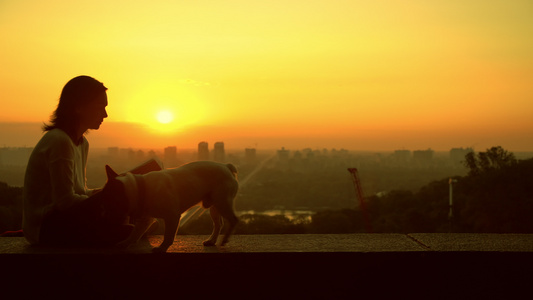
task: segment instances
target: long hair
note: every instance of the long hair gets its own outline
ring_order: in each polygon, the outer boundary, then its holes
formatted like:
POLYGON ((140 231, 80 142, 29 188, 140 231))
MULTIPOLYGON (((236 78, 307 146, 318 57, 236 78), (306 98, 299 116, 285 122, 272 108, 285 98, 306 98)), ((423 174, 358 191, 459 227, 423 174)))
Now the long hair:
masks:
POLYGON ((79 128, 79 119, 76 110, 79 107, 94 100, 98 95, 106 91, 108 89, 102 83, 89 76, 79 76, 72 79, 63 87, 57 107, 50 119, 50 124, 43 124, 43 131, 48 131, 57 128, 61 129, 70 134, 74 133, 79 128))

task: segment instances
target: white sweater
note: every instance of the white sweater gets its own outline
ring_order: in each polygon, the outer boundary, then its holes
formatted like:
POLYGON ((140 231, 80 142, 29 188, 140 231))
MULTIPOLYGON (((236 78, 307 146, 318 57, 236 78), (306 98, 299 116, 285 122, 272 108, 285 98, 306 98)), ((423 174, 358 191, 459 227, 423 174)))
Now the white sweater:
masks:
POLYGON ((39 240, 39 234, 43 216, 53 208, 65 209, 78 202, 85 200, 88 196, 89 191, 86 186, 86 165, 89 146, 85 136, 79 145, 75 145, 67 134, 62 129, 54 129, 45 133, 33 150, 28 163, 25 175, 23 198, 24 203, 23 212, 23 229, 26 239, 32 244, 37 244, 39 240))

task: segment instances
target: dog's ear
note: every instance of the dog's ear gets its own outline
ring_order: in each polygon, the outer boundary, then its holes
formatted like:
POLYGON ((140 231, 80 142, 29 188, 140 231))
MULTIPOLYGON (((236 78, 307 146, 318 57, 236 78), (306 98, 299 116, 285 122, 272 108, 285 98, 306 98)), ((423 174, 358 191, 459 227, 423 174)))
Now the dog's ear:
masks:
POLYGON ((109 179, 113 179, 117 177, 119 175, 108 165, 106 165, 105 167, 106 171, 108 181, 109 179))

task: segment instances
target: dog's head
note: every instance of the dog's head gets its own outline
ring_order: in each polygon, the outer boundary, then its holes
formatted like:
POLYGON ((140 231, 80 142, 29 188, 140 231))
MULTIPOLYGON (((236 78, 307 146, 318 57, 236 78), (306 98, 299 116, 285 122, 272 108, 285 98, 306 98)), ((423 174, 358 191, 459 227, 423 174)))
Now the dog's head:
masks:
POLYGON ((110 166, 106 165, 107 181, 102 191, 99 193, 102 198, 102 205, 106 218, 111 222, 122 222, 129 214, 129 201, 124 184, 120 178, 121 176, 114 171, 110 166))

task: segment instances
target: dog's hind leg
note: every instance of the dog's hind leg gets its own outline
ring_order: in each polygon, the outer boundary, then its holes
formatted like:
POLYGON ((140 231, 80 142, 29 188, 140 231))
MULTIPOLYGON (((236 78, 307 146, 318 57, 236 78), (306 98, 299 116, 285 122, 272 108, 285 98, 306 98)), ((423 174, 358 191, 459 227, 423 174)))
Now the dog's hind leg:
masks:
POLYGON ((221 246, 223 246, 229 242, 229 239, 235 230, 236 225, 237 225, 239 220, 238 220, 237 216, 233 213, 232 215, 227 218, 229 224, 228 227, 227 232, 226 232, 222 241, 221 246))
POLYGON ((174 216, 163 218, 165 222, 165 228, 164 239, 160 246, 153 249, 153 252, 158 253, 162 253, 167 251, 167 250, 173 243, 179 226, 181 215, 177 215, 179 216, 174 216))
POLYGON ((229 240, 229 239, 233 233, 237 224, 239 220, 235 213, 233 209, 233 203, 232 198, 231 200, 224 202, 218 204, 220 205, 215 205, 217 210, 220 214, 227 222, 228 223, 227 230, 222 241, 221 246, 224 246, 229 240))
POLYGON ((208 240, 204 241, 203 244, 205 246, 215 246, 223 224, 222 218, 220 214, 217 209, 213 206, 210 209, 210 213, 213 223, 213 231, 211 235, 208 240))

